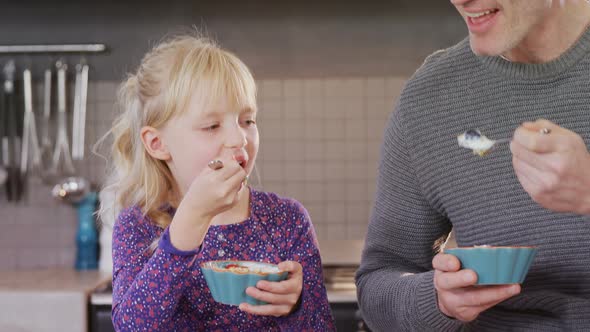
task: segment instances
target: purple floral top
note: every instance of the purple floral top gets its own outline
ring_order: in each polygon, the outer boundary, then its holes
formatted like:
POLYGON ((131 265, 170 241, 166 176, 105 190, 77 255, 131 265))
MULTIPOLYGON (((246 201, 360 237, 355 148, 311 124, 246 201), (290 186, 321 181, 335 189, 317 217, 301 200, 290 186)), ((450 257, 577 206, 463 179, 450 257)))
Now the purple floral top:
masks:
POLYGON ((314 230, 307 212, 299 202, 273 194, 251 190, 250 204, 251 216, 246 220, 236 224, 211 226, 200 249, 193 251, 179 251, 170 244, 168 229, 164 230, 150 222, 149 218, 143 216, 139 207, 131 207, 122 211, 115 225, 113 235, 113 303, 112 318, 116 331, 252 331, 256 330, 273 331, 331 331, 335 330, 323 280, 320 256, 314 230), (246 313, 233 306, 221 304, 214 301, 199 267, 200 262, 219 259, 246 260, 276 263, 287 260, 298 261, 303 267, 303 287, 300 304, 296 311, 285 317, 259 316, 246 313), (156 251, 151 252, 149 247, 161 235, 156 251))

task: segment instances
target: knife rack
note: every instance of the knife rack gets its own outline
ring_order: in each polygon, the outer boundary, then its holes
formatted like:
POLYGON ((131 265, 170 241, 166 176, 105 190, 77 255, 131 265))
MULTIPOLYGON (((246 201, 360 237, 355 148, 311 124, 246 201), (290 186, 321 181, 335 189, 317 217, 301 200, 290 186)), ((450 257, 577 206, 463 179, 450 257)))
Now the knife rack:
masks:
POLYGON ((0 54, 38 54, 61 53, 102 53, 107 51, 107 48, 105 44, 40 44, 38 45, 0 45, 0 54))
MULTIPOLYGON (((9 201, 20 201, 28 191, 28 176, 33 175, 47 182, 55 182, 75 173, 72 158, 79 162, 84 158, 84 133, 88 79, 88 67, 85 56, 107 52, 106 44, 31 44, 29 45, 0 45, 0 55, 24 60, 23 82, 19 80, 18 84, 24 83, 24 99, 25 109, 23 115, 20 108, 16 106, 16 100, 22 100, 15 95, 14 86, 17 79, 15 59, 9 59, 3 64, 4 70, 1 98, 0 111, 0 185, 5 183, 6 196, 9 201), (51 161, 50 167, 40 164, 43 158, 35 123, 35 118, 31 101, 32 89, 31 77, 32 55, 55 55, 60 56, 81 56, 76 71, 75 91, 72 132, 72 151, 71 155, 68 141, 66 107, 66 66, 61 58, 56 63, 58 78, 58 133, 54 148, 49 144, 48 154, 51 161)), ((44 114, 41 122, 44 135, 41 142, 49 133, 49 110, 51 106, 51 87, 48 92, 44 92, 44 114)), ((51 69, 45 69, 45 86, 51 86, 51 69)))

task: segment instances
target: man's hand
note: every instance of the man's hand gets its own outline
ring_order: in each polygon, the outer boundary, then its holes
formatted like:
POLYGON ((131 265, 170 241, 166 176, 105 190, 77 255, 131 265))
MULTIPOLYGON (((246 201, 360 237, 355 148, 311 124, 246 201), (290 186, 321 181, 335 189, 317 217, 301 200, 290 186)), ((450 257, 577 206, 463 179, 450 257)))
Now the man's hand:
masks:
POLYGON ((460 271, 460 261, 454 256, 449 254, 439 253, 433 259, 433 266, 435 270, 434 279, 434 285, 437 293, 439 310, 447 316, 466 322, 472 321, 478 317, 480 313, 497 304, 519 293, 521 289, 519 284, 510 285, 478 286, 474 287, 477 281, 477 276, 474 271, 465 269, 460 271))
POLYGON ((513 165, 516 175, 524 189, 534 201, 549 209, 560 212, 571 212, 581 214, 590 214, 590 154, 583 139, 577 134, 546 120, 538 120, 532 123, 528 122, 524 123, 516 130, 510 146, 513 156, 513 165))

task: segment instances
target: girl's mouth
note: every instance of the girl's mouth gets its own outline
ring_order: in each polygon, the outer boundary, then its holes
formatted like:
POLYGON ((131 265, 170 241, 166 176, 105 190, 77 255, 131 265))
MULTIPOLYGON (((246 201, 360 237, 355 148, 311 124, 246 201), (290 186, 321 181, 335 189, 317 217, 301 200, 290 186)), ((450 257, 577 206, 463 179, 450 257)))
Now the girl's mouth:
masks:
POLYGON ((243 155, 238 155, 234 156, 234 158, 238 163, 241 167, 245 169, 247 165, 248 161, 246 157, 243 155))

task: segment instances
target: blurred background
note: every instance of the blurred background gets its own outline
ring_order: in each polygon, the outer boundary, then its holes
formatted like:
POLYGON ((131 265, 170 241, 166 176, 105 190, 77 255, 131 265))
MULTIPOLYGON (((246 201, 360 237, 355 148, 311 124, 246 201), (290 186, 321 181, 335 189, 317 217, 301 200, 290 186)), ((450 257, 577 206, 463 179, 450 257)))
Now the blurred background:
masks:
MULTIPOLYGON (((25 132, 23 69, 29 68, 32 76, 31 100, 40 145, 43 137, 49 140, 49 162, 41 162, 41 170, 51 170, 58 136, 58 86, 56 62, 61 61, 69 66, 65 75, 67 135, 69 147, 82 135, 83 155, 74 156, 75 174, 88 180, 93 188, 100 188, 105 172, 106 161, 92 153, 93 144, 108 131, 114 116, 117 86, 128 72, 135 70, 142 56, 159 41, 167 36, 199 30, 239 56, 251 69, 259 85, 259 125, 261 145, 257 167, 259 176, 254 176, 251 183, 258 188, 296 198, 308 209, 317 233, 325 266, 334 268, 336 280, 345 280, 349 295, 344 302, 354 302, 351 278, 359 260, 373 199, 382 133, 404 83, 431 52, 457 43, 467 35, 463 21, 448 1, 421 1, 401 0, 352 2, 340 1, 199 1, 179 0, 157 1, 24 1, 5 3, 0 14, 0 45, 105 44, 107 52, 87 53, 0 53, 0 64, 5 70, 1 80, 6 83, 6 64, 15 62, 14 95, 16 122, 8 116, 2 116, 3 128, 16 127, 24 140, 25 132), (79 63, 89 65, 84 128, 74 136, 76 91, 76 67, 79 63), (52 72, 50 96, 50 116, 43 118, 46 105, 44 75, 49 68, 52 72)), ((0 290, 6 292, 1 297, 0 330, 33 331, 99 330, 89 322, 96 319, 90 300, 97 287, 109 278, 109 227, 101 228, 101 271, 75 271, 76 235, 80 221, 77 207, 54 198, 52 188, 65 178, 65 173, 46 177, 30 170, 18 177, 24 192, 16 199, 10 199, 4 184, 0 190, 0 290), (31 312, 30 301, 37 302, 38 297, 31 290, 42 291, 45 297, 57 292, 72 294, 74 288, 79 296, 75 302, 81 309, 67 313, 70 320, 49 319, 42 328, 13 314, 22 310, 31 312), (75 325, 71 320, 74 315, 81 322, 75 325)), ((9 114, 10 105, 3 101, 0 113, 9 114)), ((14 174, 8 171, 7 184, 14 174)), ((108 285, 99 292, 108 294, 108 285)), ((327 279, 333 272, 326 270, 327 279)))

